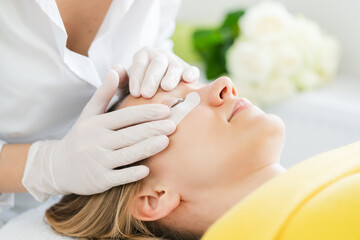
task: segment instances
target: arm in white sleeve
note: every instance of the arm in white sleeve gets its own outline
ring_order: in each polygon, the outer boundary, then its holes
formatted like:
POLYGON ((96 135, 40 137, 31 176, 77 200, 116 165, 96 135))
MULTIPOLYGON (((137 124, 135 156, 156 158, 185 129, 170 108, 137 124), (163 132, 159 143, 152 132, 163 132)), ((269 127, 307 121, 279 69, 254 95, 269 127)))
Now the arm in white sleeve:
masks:
POLYGON ((6 142, 0 139, 0 155, 2 150, 3 146, 7 143, 6 142))
MULTIPOLYGON (((12 193, 0 193, 0 213, 3 207, 9 208, 14 206, 14 194, 12 193)), ((1 153, 2 149, 6 142, 0 139, 0 155, 1 153)))

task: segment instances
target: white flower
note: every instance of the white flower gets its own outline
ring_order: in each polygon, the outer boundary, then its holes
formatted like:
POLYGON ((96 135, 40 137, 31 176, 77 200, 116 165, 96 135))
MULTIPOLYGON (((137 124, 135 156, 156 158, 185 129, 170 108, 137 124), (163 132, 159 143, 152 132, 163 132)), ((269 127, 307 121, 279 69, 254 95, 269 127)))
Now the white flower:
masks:
POLYGON ((256 6, 247 10, 244 16, 240 20, 240 28, 243 36, 248 39, 253 39, 263 41, 271 41, 279 39, 287 35, 293 23, 293 18, 288 12, 284 6, 279 3, 273 2, 263 2, 256 6))
POLYGON ((321 46, 319 50, 319 71, 321 72, 323 79, 323 83, 327 82, 333 78, 337 70, 339 64, 340 54, 340 49, 338 41, 332 37, 328 36, 324 36, 321 46))
POLYGON ((264 2, 248 10, 240 21, 241 34, 228 51, 226 58, 227 68, 234 83, 237 87, 240 96, 244 96, 251 100, 253 103, 264 106, 272 104, 289 97, 294 94, 297 90, 308 90, 316 88, 326 83, 334 77, 339 63, 340 48, 338 42, 333 38, 324 34, 316 23, 303 17, 294 17, 288 13, 286 9, 281 4, 272 2, 264 2))
POLYGON ((301 17, 296 18, 292 29, 291 30, 290 37, 291 41, 298 45, 303 53, 304 57, 305 63, 306 64, 312 67, 316 64, 316 57, 321 46, 323 38, 321 31, 318 25, 312 21, 301 17))
POLYGON ((260 82, 264 81, 268 78, 271 73, 273 64, 273 58, 270 51, 267 47, 257 43, 253 42, 249 42, 237 41, 231 47, 228 51, 227 56, 227 65, 229 73, 233 76, 240 81, 249 81, 260 82))
POLYGON ((311 69, 303 69, 295 78, 295 79, 297 85, 300 90, 308 90, 313 89, 319 86, 321 82, 321 78, 320 76, 315 70, 311 69))
POLYGON ((303 64, 303 54, 300 48, 295 44, 287 39, 286 41, 282 41, 278 43, 274 44, 273 49, 275 60, 275 68, 277 73, 282 75, 289 76, 296 74, 302 68, 303 64))

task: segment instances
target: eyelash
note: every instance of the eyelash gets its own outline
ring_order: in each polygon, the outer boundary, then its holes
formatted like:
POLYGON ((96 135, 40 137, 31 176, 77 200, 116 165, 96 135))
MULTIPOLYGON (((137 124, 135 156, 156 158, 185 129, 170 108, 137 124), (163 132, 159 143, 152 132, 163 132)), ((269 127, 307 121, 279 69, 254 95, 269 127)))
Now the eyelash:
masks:
POLYGON ((184 99, 182 98, 178 98, 176 103, 175 104, 170 107, 172 108, 176 106, 176 105, 184 101, 184 99))

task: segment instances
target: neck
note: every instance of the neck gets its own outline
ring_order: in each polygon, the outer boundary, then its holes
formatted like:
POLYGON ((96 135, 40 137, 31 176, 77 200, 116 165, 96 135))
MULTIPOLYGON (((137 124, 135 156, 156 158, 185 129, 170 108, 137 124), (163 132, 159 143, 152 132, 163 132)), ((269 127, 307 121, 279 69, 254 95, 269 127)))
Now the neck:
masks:
POLYGON ((195 216, 202 220, 201 222, 203 223, 199 228, 204 231, 214 222, 232 207, 241 201, 247 196, 264 184, 276 176, 281 174, 287 170, 278 163, 272 163, 256 170, 247 176, 247 177, 233 185, 228 187, 225 187, 219 191, 219 189, 216 190, 216 199, 212 199, 215 201, 209 201, 203 200, 209 204, 206 208, 212 210, 204 212, 204 216, 195 216), (204 220, 206 218, 206 223, 204 220))
POLYGON ((272 163, 255 171, 255 172, 246 178, 241 183, 241 191, 239 200, 241 200, 249 194, 265 183, 270 180, 276 176, 281 174, 286 171, 286 169, 278 163, 272 163))
POLYGON ((87 57, 89 48, 97 33, 101 25, 112 2, 112 0, 79 0, 75 1, 71 0, 56 0, 57 5, 66 30, 68 36, 66 45, 68 49, 83 55, 87 57))
POLYGON ((219 217, 233 206, 245 198, 261 186, 276 176, 281 174, 287 170, 278 163, 272 163, 267 165, 256 170, 240 181, 236 183, 228 188, 224 190, 228 196, 227 199, 222 206, 221 209, 219 207, 218 215, 215 219, 219 217))

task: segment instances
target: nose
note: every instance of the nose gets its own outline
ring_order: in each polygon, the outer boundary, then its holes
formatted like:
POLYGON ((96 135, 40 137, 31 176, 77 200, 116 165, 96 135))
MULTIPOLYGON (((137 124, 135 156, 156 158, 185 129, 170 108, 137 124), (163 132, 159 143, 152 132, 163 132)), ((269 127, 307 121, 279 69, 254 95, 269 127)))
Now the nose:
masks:
POLYGON ((228 77, 221 77, 212 82, 210 88, 210 92, 208 96, 209 98, 209 103, 212 105, 217 107, 222 105, 227 99, 232 98, 238 95, 237 91, 232 82, 228 77))

